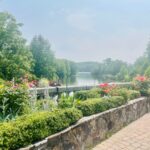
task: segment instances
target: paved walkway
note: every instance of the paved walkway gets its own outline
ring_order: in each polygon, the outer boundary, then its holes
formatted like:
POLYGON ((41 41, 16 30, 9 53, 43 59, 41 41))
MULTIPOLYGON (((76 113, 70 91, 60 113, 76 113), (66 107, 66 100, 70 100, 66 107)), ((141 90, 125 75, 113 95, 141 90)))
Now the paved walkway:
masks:
POLYGON ((132 123, 115 134, 111 136, 111 137, 95 147, 93 150, 150 150, 150 113, 144 116, 136 121, 132 123))

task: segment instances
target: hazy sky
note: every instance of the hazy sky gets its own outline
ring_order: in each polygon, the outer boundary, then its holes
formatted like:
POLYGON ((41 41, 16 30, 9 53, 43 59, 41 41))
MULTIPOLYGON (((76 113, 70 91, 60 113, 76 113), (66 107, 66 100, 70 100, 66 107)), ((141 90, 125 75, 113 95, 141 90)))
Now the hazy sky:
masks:
POLYGON ((107 57, 111 57, 115 59, 121 59, 132 63, 135 59, 143 54, 146 48, 148 42, 150 38, 150 0, 0 0, 0 11, 7 11, 11 13, 16 17, 18 21, 24 24, 21 30, 22 30, 24 37, 30 41, 34 35, 41 34, 50 41, 53 50, 55 51, 56 57, 69 59, 77 61, 101 61, 107 57))

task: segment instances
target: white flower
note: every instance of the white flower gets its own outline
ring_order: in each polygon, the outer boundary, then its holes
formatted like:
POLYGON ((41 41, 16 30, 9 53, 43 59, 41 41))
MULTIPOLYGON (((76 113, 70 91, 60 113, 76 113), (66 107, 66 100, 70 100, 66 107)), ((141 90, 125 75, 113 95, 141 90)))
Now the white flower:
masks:
POLYGON ((64 92, 63 95, 65 97, 68 95, 64 92))
POLYGON ((57 95, 53 97, 53 100, 56 101, 58 100, 58 95, 57 95))
POLYGON ((74 92, 70 92, 69 95, 71 97, 75 96, 74 95, 74 92))

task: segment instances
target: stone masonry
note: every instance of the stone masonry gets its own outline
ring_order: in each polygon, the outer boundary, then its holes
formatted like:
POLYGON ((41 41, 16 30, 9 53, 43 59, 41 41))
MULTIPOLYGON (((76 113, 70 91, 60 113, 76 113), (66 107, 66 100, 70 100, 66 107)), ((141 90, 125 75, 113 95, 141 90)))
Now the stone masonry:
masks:
POLYGON ((111 137, 95 147, 93 150, 150 150, 150 113, 147 114, 143 116, 143 117, 132 123, 115 134, 111 137))
POLYGON ((131 101, 127 104, 120 107, 109 110, 105 112, 94 115, 87 117, 85 117, 80 120, 74 125, 61 132, 46 138, 46 139, 42 141, 25 148, 20 149, 23 150, 86 150, 90 149, 99 143, 107 138, 111 135, 130 123, 136 120, 141 117, 145 114, 149 112, 150 108, 150 99, 145 97, 143 97, 131 101))

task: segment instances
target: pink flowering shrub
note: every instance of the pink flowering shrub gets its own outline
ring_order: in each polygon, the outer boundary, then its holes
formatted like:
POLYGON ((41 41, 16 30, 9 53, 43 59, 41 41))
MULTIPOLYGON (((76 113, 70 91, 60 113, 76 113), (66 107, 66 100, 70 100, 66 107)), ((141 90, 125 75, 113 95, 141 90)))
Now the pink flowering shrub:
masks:
POLYGON ((139 75, 135 77, 133 82, 134 84, 134 88, 139 91, 140 91, 141 95, 143 96, 147 96, 148 94, 148 90, 150 86, 150 81, 148 77, 144 76, 141 76, 139 75))
POLYGON ((98 86, 100 87, 100 92, 101 96, 105 96, 109 95, 111 91, 115 88, 116 88, 116 85, 114 84, 111 85, 107 83, 102 83, 98 86))

